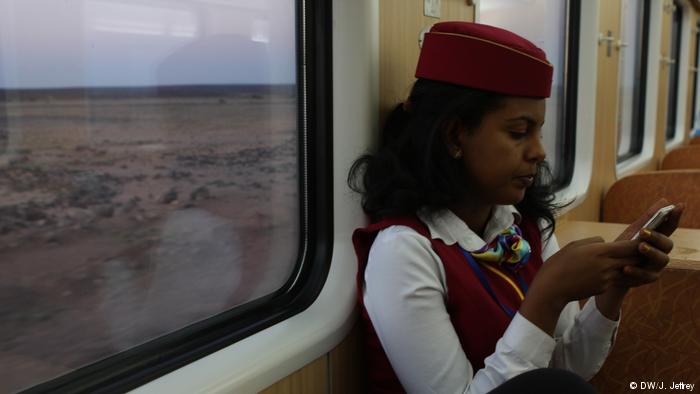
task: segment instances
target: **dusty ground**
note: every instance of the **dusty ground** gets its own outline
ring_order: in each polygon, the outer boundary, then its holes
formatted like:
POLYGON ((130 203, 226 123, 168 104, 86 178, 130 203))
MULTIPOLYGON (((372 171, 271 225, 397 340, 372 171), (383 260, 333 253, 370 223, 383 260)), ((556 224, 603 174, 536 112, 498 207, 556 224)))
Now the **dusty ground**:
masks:
POLYGON ((213 315, 279 288, 290 275, 297 253, 298 231, 296 101, 288 95, 238 94, 224 98, 191 97, 112 99, 53 98, 0 102, 0 342, 0 393, 16 391, 213 315))

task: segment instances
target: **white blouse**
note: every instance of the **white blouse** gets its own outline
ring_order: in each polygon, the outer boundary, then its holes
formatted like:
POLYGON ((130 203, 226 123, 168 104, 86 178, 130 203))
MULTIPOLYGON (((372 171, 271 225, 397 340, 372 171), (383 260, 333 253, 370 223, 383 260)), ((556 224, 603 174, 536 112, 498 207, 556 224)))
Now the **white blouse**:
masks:
MULTIPOLYGON (((448 289, 442 262, 432 248, 429 240, 408 227, 396 225, 380 231, 371 248, 364 276, 363 301, 379 339, 398 378, 408 393, 486 393, 513 377, 527 371, 550 366, 570 370, 588 380, 599 370, 608 354, 619 322, 609 320, 600 313, 593 298, 581 309, 578 302, 568 303, 560 315, 553 338, 517 312, 496 346, 495 352, 486 358, 484 368, 474 371, 462 348, 445 306, 448 289)), ((457 243, 466 250, 473 251, 487 244, 453 213, 446 209, 431 215, 419 211, 418 216, 429 228, 431 237, 442 239, 448 246, 457 243)), ((491 241, 501 231, 521 218, 514 206, 496 206, 484 232, 486 240, 491 241)), ((543 233, 542 258, 544 262, 559 249, 555 236, 548 237, 543 233)))

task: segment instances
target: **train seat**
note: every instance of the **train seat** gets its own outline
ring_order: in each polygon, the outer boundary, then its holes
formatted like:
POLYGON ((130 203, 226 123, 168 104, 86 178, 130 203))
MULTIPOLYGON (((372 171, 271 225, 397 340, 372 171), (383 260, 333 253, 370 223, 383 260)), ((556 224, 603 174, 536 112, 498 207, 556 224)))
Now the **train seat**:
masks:
POLYGON ((696 135, 698 136, 691 137, 689 140, 689 145, 700 145, 700 135, 696 135))
POLYGON ((644 213, 647 208, 660 198, 664 197, 673 202, 686 202, 686 208, 680 223, 680 227, 689 228, 700 228, 700 170, 694 169, 659 171, 634 174, 617 180, 607 192, 602 205, 602 222, 631 223, 644 213))
POLYGON ((639 385, 643 381, 665 381, 667 386, 673 382, 696 382, 700 368, 700 342, 697 337, 700 324, 700 266, 684 269, 668 268, 657 282, 630 290, 623 304, 621 321, 614 346, 604 365, 591 382, 598 392, 608 394, 629 393, 632 381, 639 385))
MULTIPOLYGON (((622 318, 615 345, 603 367, 591 382, 600 393, 628 393, 633 381, 639 388, 642 381, 689 382, 694 381, 700 368, 700 343, 697 338, 697 329, 700 325, 700 264, 684 264, 678 267, 672 263, 673 267, 668 267, 657 282, 631 290, 623 303, 622 318)), ((652 171, 628 176, 617 180, 606 194, 603 202, 602 222, 630 223, 638 218, 653 202, 662 197, 688 204, 679 226, 687 228, 700 228, 700 170, 686 170, 652 171)))
POLYGON ((668 152, 664 157, 661 164, 660 170, 689 169, 700 169, 700 145, 692 145, 690 146, 683 146, 668 152))

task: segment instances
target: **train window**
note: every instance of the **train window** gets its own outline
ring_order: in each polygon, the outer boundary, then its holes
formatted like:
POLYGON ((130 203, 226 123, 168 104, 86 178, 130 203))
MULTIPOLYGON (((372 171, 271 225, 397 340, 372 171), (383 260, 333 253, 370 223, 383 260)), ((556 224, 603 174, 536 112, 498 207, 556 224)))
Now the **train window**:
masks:
POLYGON ((82 0, 61 3, 48 0, 0 0, 0 259, 4 271, 0 278, 0 377, 3 389, 11 392, 34 386, 36 390, 51 392, 91 391, 96 387, 122 391, 152 379, 304 309, 319 292, 328 268, 314 254, 322 234, 329 233, 329 191, 313 189, 329 177, 325 171, 311 169, 310 163, 329 168, 327 141, 329 47, 325 23, 314 23, 315 8, 302 1, 82 0))
POLYGON ((674 0, 672 8, 672 19, 668 59, 664 59, 669 68, 668 79, 668 90, 665 135, 667 141, 673 140, 675 136, 676 130, 678 95, 678 88, 680 60, 681 36, 681 32, 683 13, 683 8, 678 2, 674 0))
POLYGON ((696 25, 694 32, 695 54, 693 69, 691 69, 693 76, 693 83, 691 113, 691 117, 690 126, 693 131, 700 129, 700 108, 698 108, 700 101, 698 98, 698 69, 700 66, 700 23, 696 25))
POLYGON ((511 30, 530 40, 545 51, 549 60, 554 66, 554 71, 551 97, 547 99, 547 112, 543 130, 546 152, 556 183, 560 189, 570 182, 573 171, 575 148, 576 100, 577 62, 576 58, 578 42, 578 31, 580 2, 573 0, 568 1, 552 0, 480 0, 479 5, 479 21, 511 30))
POLYGON ((617 149, 617 163, 621 162, 641 153, 644 136, 644 113, 646 82, 646 70, 648 47, 648 41, 649 1, 639 0, 623 0, 621 6, 621 36, 619 45, 620 51, 620 68, 618 102, 617 127, 618 138, 617 149))

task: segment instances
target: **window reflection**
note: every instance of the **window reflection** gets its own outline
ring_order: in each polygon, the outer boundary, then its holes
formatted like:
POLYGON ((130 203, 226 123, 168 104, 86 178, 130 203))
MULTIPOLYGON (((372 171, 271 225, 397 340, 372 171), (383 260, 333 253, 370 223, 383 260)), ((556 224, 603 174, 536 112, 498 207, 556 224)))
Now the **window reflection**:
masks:
POLYGON ((86 5, 86 21, 95 31, 106 31, 118 33, 156 35, 166 35, 188 37, 194 37, 197 32, 197 25, 193 9, 179 8, 176 4, 155 6, 126 3, 99 1, 89 1, 86 5))

